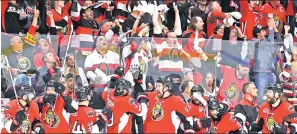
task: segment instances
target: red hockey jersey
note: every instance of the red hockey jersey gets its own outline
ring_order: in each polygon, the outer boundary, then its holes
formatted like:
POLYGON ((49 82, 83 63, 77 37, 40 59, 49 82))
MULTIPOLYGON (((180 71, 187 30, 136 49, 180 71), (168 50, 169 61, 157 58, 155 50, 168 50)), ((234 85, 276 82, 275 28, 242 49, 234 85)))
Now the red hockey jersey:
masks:
POLYGON ((136 115, 142 114, 142 108, 141 104, 137 103, 134 99, 129 96, 120 96, 118 97, 113 95, 114 93, 114 89, 110 89, 110 91, 105 91, 102 93, 102 97, 105 102, 107 103, 107 107, 111 109, 113 112, 113 122, 111 127, 110 125, 107 129, 107 133, 131 133, 132 127, 132 115, 127 113, 131 113, 138 114, 136 115))
POLYGON ((91 134, 92 132, 92 128, 95 123, 97 120, 96 115, 96 111, 92 108, 85 106, 80 106, 77 111, 76 113, 72 113, 70 116, 70 130, 72 130, 72 132, 77 132, 91 134))
POLYGON ((242 6, 241 4, 241 6, 242 18, 240 20, 241 25, 242 33, 247 36, 248 41, 249 40, 253 38, 253 30, 254 26, 255 26, 260 23, 259 22, 258 13, 255 12, 250 10, 248 7, 247 9, 248 3, 247 1, 241 1, 242 6), (244 6, 242 5, 246 5, 244 6))
POLYGON ((149 103, 148 111, 145 122, 144 123, 144 127, 143 129, 144 133, 176 133, 178 128, 180 124, 180 121, 178 117, 175 113, 178 112, 182 114, 187 117, 190 117, 189 113, 190 107, 183 102, 179 96, 171 96, 165 99, 161 99, 157 97, 157 92, 150 92, 152 93, 148 93, 149 103), (160 129, 161 126, 165 126, 163 127, 160 129))
MULTIPOLYGON (((26 110, 27 119, 23 122, 24 123, 20 126, 14 131, 11 133, 32 133, 32 124, 34 120, 34 119, 39 120, 40 120, 39 111, 38 106, 36 102, 32 102, 29 107, 27 111, 26 110)), ((14 119, 17 112, 21 110, 22 110, 26 109, 20 105, 16 99, 12 100, 13 101, 8 102, 4 108, 4 117, 5 117, 7 121, 11 119, 14 119)), ((8 133, 8 131, 4 128, 2 128, 1 133, 8 133)))
MULTIPOLYGON (((270 105, 270 104, 266 102, 261 105, 259 109, 259 115, 257 121, 257 122, 262 118, 264 121, 263 130, 262 128, 262 133, 269 133, 272 131, 272 127, 274 127, 274 125, 283 125, 280 123, 282 123, 284 118, 289 115, 296 112, 293 106, 289 103, 285 102, 281 102, 281 103, 277 108, 273 109, 270 105)), ((297 123, 297 119, 296 117, 288 120, 288 122, 295 123, 297 123)))
POLYGON ((221 70, 223 74, 223 81, 219 89, 219 93, 217 97, 219 101, 228 100, 232 103, 231 104, 230 106, 232 110, 237 104, 238 104, 243 85, 249 81, 248 78, 244 77, 243 79, 237 79, 236 76, 236 69, 228 66, 221 65, 221 70))
MULTIPOLYGON (((68 133, 70 132, 68 123, 62 113, 64 109, 65 103, 63 99, 60 95, 58 95, 56 101, 55 105, 53 107, 49 107, 44 105, 42 107, 41 122, 45 130, 45 133, 55 132, 64 133, 68 133)), ((37 98, 37 100, 39 103, 43 103, 43 96, 37 98)))
POLYGON ((215 28, 218 23, 223 23, 223 19, 225 18, 225 14, 223 12, 213 11, 209 13, 207 20, 207 36, 209 37, 213 35, 214 28, 215 28))
POLYGON ((269 2, 265 4, 261 7, 260 11, 261 15, 259 16, 261 16, 260 21, 260 25, 265 26, 267 26, 267 19, 270 15, 271 16, 273 17, 276 24, 276 27, 280 30, 278 31, 282 32, 284 24, 286 23, 286 12, 284 7, 280 4, 279 4, 275 7, 272 6, 270 2, 269 2))
POLYGON ((220 121, 217 122, 217 121, 212 120, 211 124, 211 128, 210 126, 209 130, 214 129, 215 129, 215 132, 219 134, 222 133, 227 133, 231 131, 235 131, 239 129, 241 129, 242 126, 241 125, 232 114, 227 112, 227 113, 222 116, 220 121))

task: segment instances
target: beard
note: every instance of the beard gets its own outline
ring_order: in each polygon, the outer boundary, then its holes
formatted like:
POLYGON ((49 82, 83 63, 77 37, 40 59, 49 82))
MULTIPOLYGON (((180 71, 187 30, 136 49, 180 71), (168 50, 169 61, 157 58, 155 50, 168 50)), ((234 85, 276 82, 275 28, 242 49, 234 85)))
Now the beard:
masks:
POLYGON ((157 95, 160 99, 161 98, 163 97, 163 93, 157 90, 157 95))
POLYGON ((276 98, 272 97, 274 98, 268 98, 267 101, 269 104, 273 104, 276 100, 276 98))

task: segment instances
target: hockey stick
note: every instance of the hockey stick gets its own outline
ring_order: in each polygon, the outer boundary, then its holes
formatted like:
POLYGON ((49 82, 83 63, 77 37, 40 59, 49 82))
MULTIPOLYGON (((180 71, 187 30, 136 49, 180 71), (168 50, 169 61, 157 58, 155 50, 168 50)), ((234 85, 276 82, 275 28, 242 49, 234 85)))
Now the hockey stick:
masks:
POLYGON ((14 92, 17 102, 18 106, 19 105, 18 96, 16 92, 14 80, 12 76, 10 64, 9 66, 9 62, 7 56, 5 56, 5 60, 6 60, 7 67, 10 67, 10 69, 8 69, 9 74, 11 79, 14 92))
MULTIPOLYGON (((66 52, 64 58, 63 64, 61 68, 64 68, 66 61, 66 59, 68 52, 71 40, 73 32, 73 25, 71 25, 71 30, 68 41, 66 52)), ((62 80, 63 73, 61 72, 60 80, 62 80)))

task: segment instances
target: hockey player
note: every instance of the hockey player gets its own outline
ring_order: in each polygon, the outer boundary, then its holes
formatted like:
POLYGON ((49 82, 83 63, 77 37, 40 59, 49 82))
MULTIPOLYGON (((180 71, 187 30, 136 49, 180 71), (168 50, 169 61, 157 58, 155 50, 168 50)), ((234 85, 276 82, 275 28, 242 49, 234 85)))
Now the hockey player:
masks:
POLYGON ((268 84, 266 98, 267 96, 267 102, 264 102, 259 108, 259 114, 256 123, 252 123, 251 126, 250 131, 253 132, 257 132, 262 131, 262 133, 273 133, 277 134, 284 133, 296 133, 297 127, 297 121, 296 112, 294 108, 290 103, 282 101, 281 97, 283 93, 283 89, 277 85, 269 85, 268 84))
POLYGON ((38 104, 41 114, 41 122, 45 129, 45 133, 55 132, 64 133, 70 133, 70 131, 68 123, 68 117, 66 117, 64 109, 69 113, 75 113, 78 107, 78 103, 74 101, 68 96, 67 95, 67 89, 66 91, 64 85, 58 82, 52 80, 47 83, 45 94, 45 95, 38 97, 36 100, 38 104))
POLYGON ((108 109, 103 109, 102 113, 100 113, 98 114, 98 118, 97 120, 97 115, 95 110, 92 108, 88 107, 92 94, 92 92, 90 88, 88 87, 78 87, 78 89, 76 93, 77 98, 79 102, 79 106, 78 111, 70 115, 70 128, 72 133, 89 133, 87 134, 94 133, 98 133, 104 128, 106 123, 110 120, 112 115, 112 111, 108 109))
POLYGON ((195 132, 200 133, 205 133, 206 131, 207 130, 203 128, 209 128, 211 125, 211 118, 207 117, 207 113, 205 108, 207 105, 207 103, 203 97, 204 93, 204 89, 200 85, 198 86, 193 86, 191 90, 191 96, 190 111, 190 115, 192 115, 194 117, 193 128, 195 132))
POLYGON ((242 91, 244 95, 244 97, 235 108, 235 116, 237 120, 241 123, 245 132, 247 132, 247 129, 245 128, 249 128, 249 125, 255 121, 256 121, 258 114, 258 108, 256 100, 257 100, 257 91, 258 91, 254 83, 250 82, 243 84, 243 88, 242 91))
POLYGON ((32 101, 32 99, 34 96, 34 89, 30 86, 25 84, 21 84, 17 86, 16 87, 17 97, 19 98, 12 100, 4 107, 5 127, 2 128, 1 133, 32 133, 32 131, 39 134, 40 133, 44 133, 44 129, 40 122, 40 119, 38 106, 36 102, 32 101))
POLYGON ((106 102, 106 107, 111 109, 113 112, 112 124, 109 124, 107 129, 107 133, 131 133, 132 125, 132 115, 133 113, 137 115, 138 116, 145 116, 148 110, 147 105, 148 100, 146 95, 139 95, 136 100, 131 97, 132 92, 131 91, 131 83, 128 81, 124 79, 118 79, 116 83, 114 89, 109 89, 108 91, 104 91, 101 95, 102 99, 106 102))
POLYGON ((173 96, 171 93, 172 88, 173 84, 173 80, 170 77, 166 76, 162 76, 157 79, 156 86, 156 92, 154 92, 148 93, 148 97, 150 101, 148 109, 148 114, 144 123, 144 133, 176 133, 181 121, 182 121, 184 125, 183 125, 185 132, 186 133, 193 132, 192 127, 186 119, 189 113, 188 108, 186 104, 182 102, 180 96, 173 96), (161 129, 160 130, 160 126, 165 126, 163 125, 167 125, 161 129), (177 112, 181 114, 176 114, 177 112))
POLYGON ((213 97, 209 97, 207 102, 208 104, 209 115, 211 116, 211 125, 208 131, 211 133, 228 133, 226 132, 240 133, 241 125, 231 113, 227 112, 224 114, 223 115, 219 114, 219 111, 221 107, 218 100, 217 99, 213 97))

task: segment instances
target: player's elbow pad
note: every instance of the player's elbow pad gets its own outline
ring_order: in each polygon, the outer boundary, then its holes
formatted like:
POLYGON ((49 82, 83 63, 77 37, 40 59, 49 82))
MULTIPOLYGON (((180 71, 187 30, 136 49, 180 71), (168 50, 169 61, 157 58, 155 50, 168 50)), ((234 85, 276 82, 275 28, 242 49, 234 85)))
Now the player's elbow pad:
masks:
POLYGON ((65 96, 64 98, 63 96, 64 101, 66 106, 65 105, 65 110, 70 113, 75 113, 77 111, 78 107, 78 102, 72 100, 69 96, 65 96))
POLYGON ((140 103, 141 108, 141 112, 135 115, 139 116, 143 116, 146 115, 148 111, 148 107, 146 103, 140 103))
POLYGON ((238 121, 242 124, 244 124, 246 121, 246 116, 244 114, 240 113, 236 113, 235 116, 237 120, 238 121))

